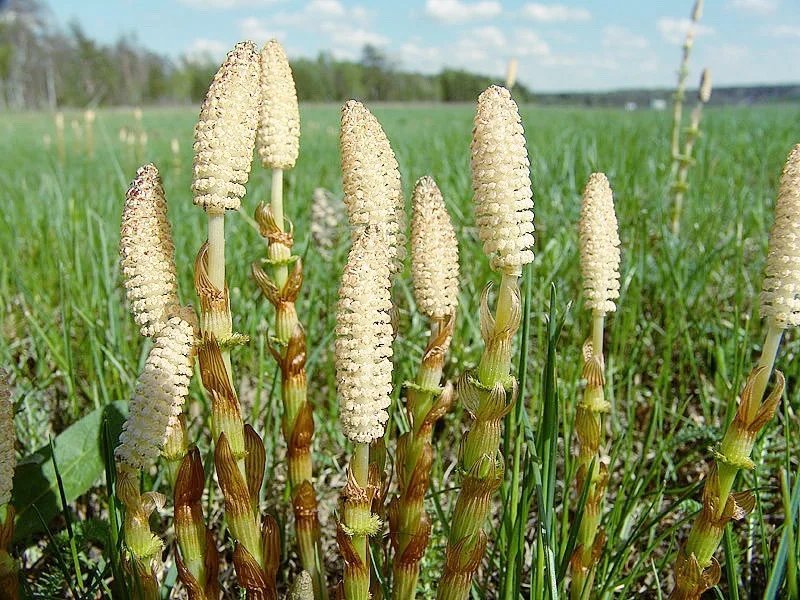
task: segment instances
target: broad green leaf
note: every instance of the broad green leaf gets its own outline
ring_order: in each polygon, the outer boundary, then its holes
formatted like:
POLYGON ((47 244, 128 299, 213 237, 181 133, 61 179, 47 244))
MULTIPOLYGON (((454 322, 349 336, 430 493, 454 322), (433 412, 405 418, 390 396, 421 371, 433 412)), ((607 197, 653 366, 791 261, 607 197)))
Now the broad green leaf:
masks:
MULTIPOLYGON (((72 502, 98 482, 104 473, 103 422, 107 418, 112 439, 117 440, 127 411, 127 403, 118 401, 96 410, 82 418, 58 435, 53 442, 55 457, 63 481, 64 493, 67 501, 72 502)), ((19 540, 43 530, 43 524, 33 508, 34 504, 47 525, 62 510, 58 487, 49 445, 43 447, 20 461, 15 472, 12 502, 17 512, 17 520, 14 537, 19 540)))

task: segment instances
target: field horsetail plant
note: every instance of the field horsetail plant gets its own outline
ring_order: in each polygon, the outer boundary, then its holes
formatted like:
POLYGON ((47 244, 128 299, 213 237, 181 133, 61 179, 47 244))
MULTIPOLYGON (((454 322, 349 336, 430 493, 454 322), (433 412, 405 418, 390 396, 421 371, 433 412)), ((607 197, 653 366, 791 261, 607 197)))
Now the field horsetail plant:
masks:
POLYGON ((578 467, 576 479, 576 493, 579 498, 585 493, 586 499, 580 519, 575 551, 571 559, 572 572, 571 597, 576 600, 588 599, 592 593, 595 567, 603 551, 604 533, 600 527, 605 489, 608 479, 607 465, 600 460, 604 434, 602 415, 611 408, 605 398, 604 389, 605 384, 603 346, 604 321, 607 313, 615 311, 615 300, 619 294, 620 244, 611 188, 605 174, 595 173, 590 176, 584 192, 579 228, 580 234, 580 262, 586 306, 592 313, 591 335, 583 347, 583 378, 587 381, 583 397, 576 407, 575 430, 578 443, 578 467))
POLYGON ((246 341, 246 337, 233 332, 228 288, 225 279, 225 257, 224 212, 239 209, 252 163, 260 104, 260 59, 254 43, 239 43, 229 54, 212 81, 195 128, 194 201, 205 209, 208 216, 208 241, 201 249, 195 262, 195 287, 200 299, 202 340, 199 356, 200 370, 204 386, 212 400, 212 433, 214 440, 214 459, 218 480, 224 496, 226 518, 229 530, 236 543, 233 558, 239 583, 253 600, 275 598, 280 545, 277 521, 270 515, 260 516, 260 494, 265 472, 266 455, 263 442, 252 426, 244 424, 240 404, 234 388, 230 357, 231 348, 246 341))
POLYGON ((306 350, 305 332, 298 318, 295 305, 303 280, 302 260, 293 254, 293 228, 284 215, 283 190, 283 171, 294 167, 299 151, 300 128, 298 103, 291 71, 286 55, 278 42, 271 39, 261 52, 261 107, 256 146, 262 165, 272 171, 272 190, 270 204, 260 203, 254 213, 261 235, 268 241, 268 257, 262 262, 270 267, 269 276, 258 262, 252 264, 252 273, 263 294, 275 308, 275 324, 270 341, 270 351, 280 367, 283 406, 282 431, 286 442, 289 484, 294 512, 298 548, 302 566, 312 579, 315 599, 324 600, 328 597, 322 554, 316 494, 313 482, 312 443, 314 424, 311 404, 308 399, 307 381, 305 368, 306 350))
POLYGON ((360 102, 350 101, 342 107, 340 139, 343 187, 353 243, 341 282, 336 325, 336 374, 342 432, 354 445, 346 486, 342 493, 342 508, 337 539, 345 563, 343 589, 347 600, 367 599, 370 593, 369 537, 378 534, 382 526, 380 516, 372 513, 372 504, 381 489, 376 462, 370 462, 370 443, 382 446, 392 389, 392 344, 393 338, 391 289, 394 277, 402 267, 406 244, 404 203, 398 165, 386 135, 375 117, 360 102))
POLYGON ((415 185, 412 202, 411 244, 412 283, 418 310, 430 320, 431 332, 415 381, 407 384, 406 413, 410 429, 397 440, 396 471, 398 475, 398 493, 390 505, 389 518, 392 543, 394 548, 392 596, 396 599, 414 599, 416 595, 421 560, 428 544, 431 530, 430 519, 424 508, 424 499, 429 487, 434 452, 432 438, 434 426, 450 407, 453 396, 452 385, 440 386, 445 359, 450 344, 458 299, 459 279, 458 248, 455 233, 440 190, 431 177, 423 177, 415 185))
POLYGON ((336 319, 336 367, 341 429, 354 446, 347 474, 347 483, 342 493, 341 512, 337 538, 344 563, 343 591, 346 600, 367 600, 370 596, 369 538, 381 530, 380 518, 371 512, 371 504, 378 487, 370 477, 370 444, 383 436, 390 403, 392 387, 392 345, 393 333, 390 314, 392 307, 390 294, 391 282, 391 259, 386 232, 379 226, 366 227, 352 247, 342 277, 336 319))
POLYGON ((722 539, 725 527, 730 520, 742 520, 755 508, 756 502, 753 491, 733 492, 733 485, 740 470, 751 470, 757 468, 751 454, 757 436, 775 414, 783 392, 785 380, 781 371, 775 370, 775 384, 768 396, 764 398, 783 333, 789 326, 800 326, 800 143, 789 154, 781 177, 775 209, 775 218, 770 234, 761 299, 761 315, 766 321, 767 332, 759 361, 748 377, 740 397, 737 411, 714 455, 714 462, 705 482, 700 513, 696 518, 686 543, 680 551, 675 566, 675 585, 670 600, 699 600, 704 591, 717 584, 721 576, 721 570, 714 554, 722 539))
POLYGON ((488 306, 489 286, 483 292, 480 303, 480 327, 485 347, 478 368, 464 374, 459 381, 457 395, 474 420, 460 448, 460 468, 463 478, 451 524, 443 575, 437 593, 438 600, 464 600, 468 598, 472 580, 482 560, 488 540, 484 527, 490 512, 492 497, 503 481, 504 464, 500 450, 502 419, 512 408, 518 392, 516 378, 510 373, 514 337, 522 319, 519 280, 523 266, 533 260, 533 202, 528 158, 523 129, 516 104, 506 88, 491 86, 479 96, 471 146, 472 182, 478 231, 491 267, 502 276, 493 317, 488 306))

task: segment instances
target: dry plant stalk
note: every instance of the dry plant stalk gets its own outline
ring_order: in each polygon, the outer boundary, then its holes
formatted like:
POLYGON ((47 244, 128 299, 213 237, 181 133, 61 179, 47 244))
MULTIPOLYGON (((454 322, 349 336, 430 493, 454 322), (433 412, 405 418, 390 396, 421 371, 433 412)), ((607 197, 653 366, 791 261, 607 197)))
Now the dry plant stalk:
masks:
POLYGON ((593 588, 595 568, 603 550, 605 535, 600 525, 605 489, 608 478, 607 465, 600 460, 603 437, 602 415, 611 408, 605 398, 604 387, 605 383, 603 345, 603 332, 605 315, 616 310, 615 300, 619 295, 620 244, 611 188, 605 174, 595 173, 590 176, 584 192, 579 228, 580 234, 580 259, 586 305, 592 312, 592 334, 583 347, 584 364, 583 377, 586 382, 583 398, 577 405, 575 420, 575 431, 578 447, 576 483, 576 494, 579 499, 586 489, 586 500, 580 522, 575 550, 571 558, 572 580, 570 590, 573 600, 589 600, 593 588))
POLYGON ((14 471, 16 466, 15 444, 16 438, 13 419, 14 415, 14 409, 10 390, 8 386, 8 374, 0 368, 0 600, 17 600, 19 596, 18 564, 9 551, 13 540, 15 511, 11 501, 14 471))
POLYGON ((684 151, 674 159, 679 163, 675 181, 672 188, 673 200, 672 233, 678 235, 680 228, 680 222, 685 194, 688 190, 688 174, 690 166, 696 161, 693 157, 694 145, 700 134, 700 124, 704 105, 710 100, 712 88, 710 70, 704 69, 701 76, 697 102, 691 113, 690 124, 685 133, 684 151))
POLYGON ((372 500, 379 491, 374 476, 370 477, 369 444, 383 437, 392 388, 392 330, 390 314, 391 263, 388 236, 381 227, 368 227, 354 243, 342 276, 336 319, 336 339, 335 343, 337 384, 342 432, 355 445, 348 470, 348 480, 342 494, 341 520, 338 525, 337 539, 344 562, 343 592, 346 600, 367 600, 370 596, 370 570, 368 550, 369 537, 379 533, 381 526, 380 518, 372 512, 372 500))
POLYGON ((702 16, 703 0, 695 0, 691 16, 691 20, 682 47, 682 57, 678 72, 678 80, 676 89, 673 99, 673 120, 671 136, 671 180, 677 173, 678 165, 677 160, 680 150, 680 134, 683 121, 682 114, 686 83, 689 71, 688 67, 690 54, 694 43, 695 30, 702 16))
POLYGON ((491 86, 479 96, 471 146, 472 181, 479 235, 492 268, 502 274, 494 318, 488 306, 489 285, 481 296, 480 317, 481 332, 485 347, 478 368, 462 375, 456 393, 473 419, 460 451, 460 468, 463 478, 453 515, 443 574, 437 593, 438 600, 464 600, 468 598, 472 580, 482 560, 488 540, 483 528, 490 512, 492 496, 502 483, 504 466, 500 446, 503 417, 511 411, 517 395, 517 381, 510 371, 514 337, 521 321, 521 304, 518 280, 523 266, 533 260, 533 201, 524 132, 516 104, 506 88, 491 86))
POLYGON ((95 111, 91 109, 87 109, 84 113, 85 129, 85 134, 86 152, 89 157, 93 157, 95 152, 94 135, 94 131, 93 127, 96 119, 96 115, 95 111))
POLYGON ((679 552, 674 569, 675 584, 670 600, 699 600, 704 591, 715 585, 721 577, 721 568, 714 555, 729 521, 744 519, 755 507, 755 495, 750 491, 732 492, 733 485, 739 470, 753 470, 756 466, 750 456, 759 433, 775 414, 785 386, 784 374, 775 369, 775 385, 770 393, 764 397, 784 330, 800 324, 800 179, 800 143, 790 153, 782 174, 775 209, 775 219, 771 229, 761 299, 761 316, 766 319, 767 333, 759 361, 746 380, 735 416, 714 454, 714 461, 704 486, 701 511, 694 523, 686 543, 679 552))
POLYGON ((303 280, 302 261, 292 254, 293 240, 292 230, 284 216, 282 180, 284 170, 293 168, 299 152, 299 110, 292 73, 285 53, 277 41, 271 39, 261 52, 261 109, 256 148, 263 166, 272 170, 272 192, 270 204, 259 203, 254 215, 261 234, 268 242, 268 256, 262 262, 270 267, 271 278, 258 262, 252 263, 252 273, 263 294, 276 309, 274 333, 269 346, 271 354, 280 367, 283 408, 282 432, 287 445, 288 472, 299 554, 303 568, 312 578, 315 598, 325 600, 328 596, 322 553, 316 495, 313 484, 312 443, 314 431, 313 410, 307 396, 305 332, 298 318, 295 305, 303 280))
POLYGON ((54 116, 56 144, 57 154, 59 162, 63 164, 65 160, 66 151, 65 146, 65 118, 63 112, 57 112, 54 116))
POLYGON ((390 535, 394 550, 392 598, 415 599, 420 570, 420 562, 428 545, 431 529, 429 517, 424 508, 424 497, 429 487, 433 456, 432 435, 435 424, 449 410, 453 397, 452 385, 440 386, 446 354, 451 340, 458 297, 459 268, 457 239, 441 193, 432 177, 423 177, 416 183, 412 203, 411 243, 412 277, 414 294, 418 308, 431 322, 431 336, 414 383, 407 383, 406 412, 411 429, 398 439, 396 459, 398 478, 398 493, 389 506, 390 535))

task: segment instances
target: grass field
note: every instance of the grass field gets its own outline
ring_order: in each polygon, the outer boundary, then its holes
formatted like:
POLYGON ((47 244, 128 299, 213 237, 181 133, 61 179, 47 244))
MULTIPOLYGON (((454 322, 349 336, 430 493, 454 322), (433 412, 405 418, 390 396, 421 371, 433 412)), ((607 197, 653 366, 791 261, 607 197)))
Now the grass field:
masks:
MULTIPOLYGON (((525 276, 531 295, 531 321, 524 402, 536 435, 543 416, 542 376, 547 352, 547 314, 553 285, 558 315, 569 311, 557 347, 557 483, 551 501, 534 498, 520 556, 522 597, 539 597, 544 550, 536 541, 537 514, 552 510, 552 548, 557 564, 567 544, 570 506, 574 506, 571 422, 580 392, 581 349, 590 316, 581 306, 576 229, 582 188, 591 171, 605 171, 614 190, 622 244, 622 286, 618 309, 607 325, 607 378, 612 411, 606 427, 614 442, 604 524, 608 539, 595 584, 601 598, 655 598, 668 591, 674 555, 700 502, 698 484, 764 336, 756 310, 778 176, 787 153, 799 138, 800 107, 777 106, 707 110, 678 240, 670 235, 667 196, 669 115, 660 112, 523 108, 536 204, 536 259, 525 276)), ((44 149, 43 135, 55 136, 52 117, 42 114, 0 115, 1 256, 0 281, 0 362, 9 369, 18 410, 19 457, 27 457, 73 423, 98 408, 129 397, 147 351, 125 306, 118 261, 119 222, 125 191, 139 164, 153 160, 163 173, 176 247, 182 301, 195 303, 192 279, 193 256, 205 238, 205 215, 191 203, 191 141, 196 109, 145 109, 143 121, 149 140, 143 151, 119 142, 118 129, 135 126, 131 111, 100 112, 95 126, 96 152, 92 158, 69 121, 83 117, 67 113, 66 160, 60 163, 55 147, 44 149), (169 147, 172 137, 180 140, 180 165, 176 164, 169 147)), ((317 416, 316 452, 330 572, 341 569, 332 536, 332 513, 344 476, 346 443, 338 429, 332 349, 335 300, 349 236, 343 222, 338 247, 328 259, 309 240, 311 192, 318 186, 342 194, 338 149, 338 106, 310 106, 303 109, 300 159, 286 179, 286 211, 295 228, 306 277, 298 308, 309 339, 309 385, 317 416)), ((491 275, 473 227, 469 165, 472 106, 378 106, 374 108, 397 154, 407 198, 417 177, 432 174, 445 196, 459 236, 463 279, 456 332, 446 373, 452 378, 479 359, 478 297, 491 275)), ((270 175, 255 165, 242 213, 227 218, 228 272, 235 329, 251 336, 251 344, 236 351, 233 358, 243 403, 267 447, 266 499, 284 521, 292 514, 284 500, 283 446, 275 366, 264 344, 271 311, 250 278, 250 264, 266 251, 251 218, 254 206, 268 194, 270 175)), ((791 486, 797 481, 800 440, 798 336, 790 332, 776 364, 788 378, 786 400, 753 453, 760 467, 739 485, 756 489, 757 509, 746 521, 736 524, 718 556, 724 572, 717 597, 760 598, 772 574, 784 518, 778 473, 785 468, 791 486)), ((76 554, 84 574, 103 551, 102 537, 77 526, 75 553, 56 534, 69 523, 61 515, 50 525, 54 540, 41 533, 16 545, 28 568, 24 581, 33 593, 79 568, 59 563, 60 554, 76 554)), ((457 405, 436 433, 437 455, 429 506, 438 529, 446 526, 457 482, 452 471, 467 414, 457 405)), ((407 278, 396 294, 400 315, 395 371, 397 384, 412 379, 427 338, 424 321, 416 314, 407 278)), ((491 545, 487 565, 476 582, 475 597, 494 597, 511 542, 491 545)), ((102 516, 107 504, 101 476, 92 490, 70 503, 73 524, 102 516)), ((207 403, 196 380, 193 384, 190 431, 203 452, 208 450, 207 403)), ((423 567, 424 589, 431 590, 440 572, 444 537, 435 535, 423 567)), ((291 544, 286 544, 283 578, 293 571, 291 544)), ((497 502, 496 521, 502 524, 504 503, 497 502)))

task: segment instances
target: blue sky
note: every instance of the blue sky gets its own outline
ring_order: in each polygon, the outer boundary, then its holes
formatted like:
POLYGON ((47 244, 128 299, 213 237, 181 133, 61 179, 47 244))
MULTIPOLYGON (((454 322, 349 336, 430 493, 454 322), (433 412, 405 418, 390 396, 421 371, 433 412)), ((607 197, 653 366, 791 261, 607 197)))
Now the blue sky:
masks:
MULTIPOLYGON (((146 47, 175 56, 210 53, 217 59, 239 39, 252 39, 260 43, 277 36, 291 57, 314 56, 323 49, 343 58, 357 58, 365 42, 380 46, 406 69, 433 73, 445 66, 458 67, 502 77, 511 56, 519 60, 519 79, 535 91, 590 90, 674 85, 676 67, 693 0, 566 0, 560 1, 438 0, 62 0, 48 2, 58 23, 76 20, 94 37, 109 43, 124 33, 133 33, 146 47)), ((702 67, 710 67, 716 85, 800 82, 800 0, 707 0, 692 57, 692 79, 697 78, 702 67)))

